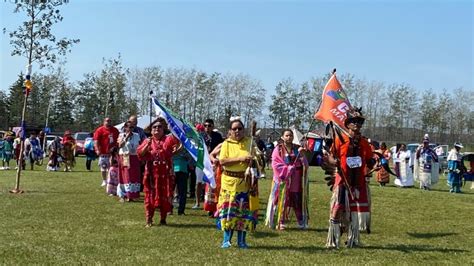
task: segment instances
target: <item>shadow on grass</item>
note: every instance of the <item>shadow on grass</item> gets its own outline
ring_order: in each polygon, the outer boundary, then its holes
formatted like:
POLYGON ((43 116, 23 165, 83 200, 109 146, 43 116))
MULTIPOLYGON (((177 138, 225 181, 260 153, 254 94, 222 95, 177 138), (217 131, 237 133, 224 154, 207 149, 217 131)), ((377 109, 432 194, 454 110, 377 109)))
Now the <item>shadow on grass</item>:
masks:
POLYGON ((278 237, 279 235, 278 233, 274 232, 257 231, 253 233, 252 232, 252 237, 257 238, 263 238, 274 237, 278 237))
POLYGON ((285 231, 292 231, 301 232, 303 233, 308 231, 313 232, 327 232, 328 230, 327 228, 323 229, 324 228, 307 228, 303 230, 298 228, 286 228, 285 231))
POLYGON ((271 251, 269 250, 281 251, 286 250, 291 251, 304 252, 309 253, 320 252, 324 252, 328 251, 328 249, 322 246, 306 246, 298 247, 281 245, 279 246, 273 246, 260 245, 256 246, 251 246, 250 249, 260 250, 264 250, 271 251))
POLYGON ((398 251, 406 253, 429 252, 454 253, 452 252, 469 252, 469 250, 458 249, 446 248, 441 248, 425 245, 410 245, 398 244, 398 245, 376 246, 364 246, 360 247, 363 249, 374 250, 391 250, 398 251))
POLYGON ((168 227, 186 228, 211 228, 215 229, 216 227, 216 225, 214 224, 181 224, 169 223, 165 226, 168 227))
POLYGON ((408 235, 415 238, 423 238, 427 239, 439 237, 451 236, 452 235, 457 235, 457 233, 450 232, 442 233, 444 232, 438 233, 411 233, 407 232, 408 235))
MULTIPOLYGON (((88 194, 85 192, 79 192, 71 190, 71 191, 50 190, 24 190, 24 193, 27 194, 65 194, 63 195, 72 194, 88 194)), ((107 196, 106 193, 105 196, 107 196)))

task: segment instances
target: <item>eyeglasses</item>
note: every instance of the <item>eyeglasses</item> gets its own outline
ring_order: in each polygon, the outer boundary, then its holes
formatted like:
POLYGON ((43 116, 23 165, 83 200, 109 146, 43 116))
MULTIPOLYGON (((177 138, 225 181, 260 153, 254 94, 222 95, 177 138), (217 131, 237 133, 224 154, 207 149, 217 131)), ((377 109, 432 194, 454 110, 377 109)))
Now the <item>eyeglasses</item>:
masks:
POLYGON ((243 129, 243 127, 238 127, 234 128, 231 128, 231 130, 235 132, 238 131, 242 131, 243 129))
POLYGON ((213 127, 213 125, 211 124, 204 124, 204 127, 213 127))
POLYGON ((163 125, 155 125, 151 127, 154 129, 162 129, 163 127, 163 125))

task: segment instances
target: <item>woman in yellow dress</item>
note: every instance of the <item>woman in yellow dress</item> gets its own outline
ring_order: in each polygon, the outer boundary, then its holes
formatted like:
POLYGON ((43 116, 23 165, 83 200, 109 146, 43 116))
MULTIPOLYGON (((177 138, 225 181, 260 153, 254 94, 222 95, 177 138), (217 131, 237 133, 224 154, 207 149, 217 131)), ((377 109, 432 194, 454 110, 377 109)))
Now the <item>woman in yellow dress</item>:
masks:
POLYGON ((257 220, 257 210, 251 210, 249 203, 250 193, 254 193, 249 180, 245 178, 245 172, 247 168, 252 162, 252 157, 250 153, 250 147, 252 144, 252 139, 244 136, 244 126, 239 117, 230 120, 230 133, 229 138, 224 141, 222 145, 219 157, 219 161, 223 168, 221 179, 221 187, 217 209, 218 217, 218 228, 224 231, 224 237, 221 248, 229 248, 231 245, 231 239, 234 230, 237 230, 238 244, 239 248, 247 248, 246 239, 246 235, 247 231, 254 231, 257 220))

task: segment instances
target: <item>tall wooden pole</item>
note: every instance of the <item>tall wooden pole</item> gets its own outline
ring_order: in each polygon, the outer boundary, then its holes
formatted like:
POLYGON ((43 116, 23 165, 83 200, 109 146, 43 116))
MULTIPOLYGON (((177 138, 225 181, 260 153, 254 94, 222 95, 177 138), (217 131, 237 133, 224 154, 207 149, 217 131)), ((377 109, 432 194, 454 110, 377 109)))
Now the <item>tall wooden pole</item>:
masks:
MULTIPOLYGON (((25 119, 26 110, 28 97, 29 96, 29 92, 28 88, 25 88, 25 94, 22 112, 22 116, 21 123, 22 130, 20 138, 20 152, 18 162, 20 164, 17 168, 16 180, 14 189, 10 190, 10 194, 11 193, 19 194, 25 192, 20 189, 20 185, 21 173, 23 165, 24 153, 24 145, 26 136, 25 119)), ((30 35, 30 44, 28 62, 27 71, 26 76, 27 74, 27 80, 31 75, 31 68, 33 51, 33 47, 34 37, 33 32, 35 19, 35 15, 34 11, 35 3, 31 2, 31 11, 30 16, 31 14, 30 35)))

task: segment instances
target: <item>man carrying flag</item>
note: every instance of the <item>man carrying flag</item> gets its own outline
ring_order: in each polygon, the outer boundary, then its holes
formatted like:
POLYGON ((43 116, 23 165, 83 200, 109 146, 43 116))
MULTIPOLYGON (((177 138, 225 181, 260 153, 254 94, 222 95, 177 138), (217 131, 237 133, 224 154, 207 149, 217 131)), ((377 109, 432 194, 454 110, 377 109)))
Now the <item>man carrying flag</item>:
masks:
POLYGON ((330 124, 332 131, 332 144, 325 153, 323 169, 332 174, 334 179, 333 193, 330 204, 330 214, 328 236, 326 246, 330 248, 339 248, 341 232, 348 232, 347 248, 360 244, 359 237, 359 222, 365 224, 370 217, 369 195, 366 183, 367 168, 372 168, 374 162, 372 158, 372 151, 366 138, 361 134, 360 130, 365 120, 360 109, 352 108, 334 72, 323 92, 323 98, 320 108, 314 117, 330 124))

